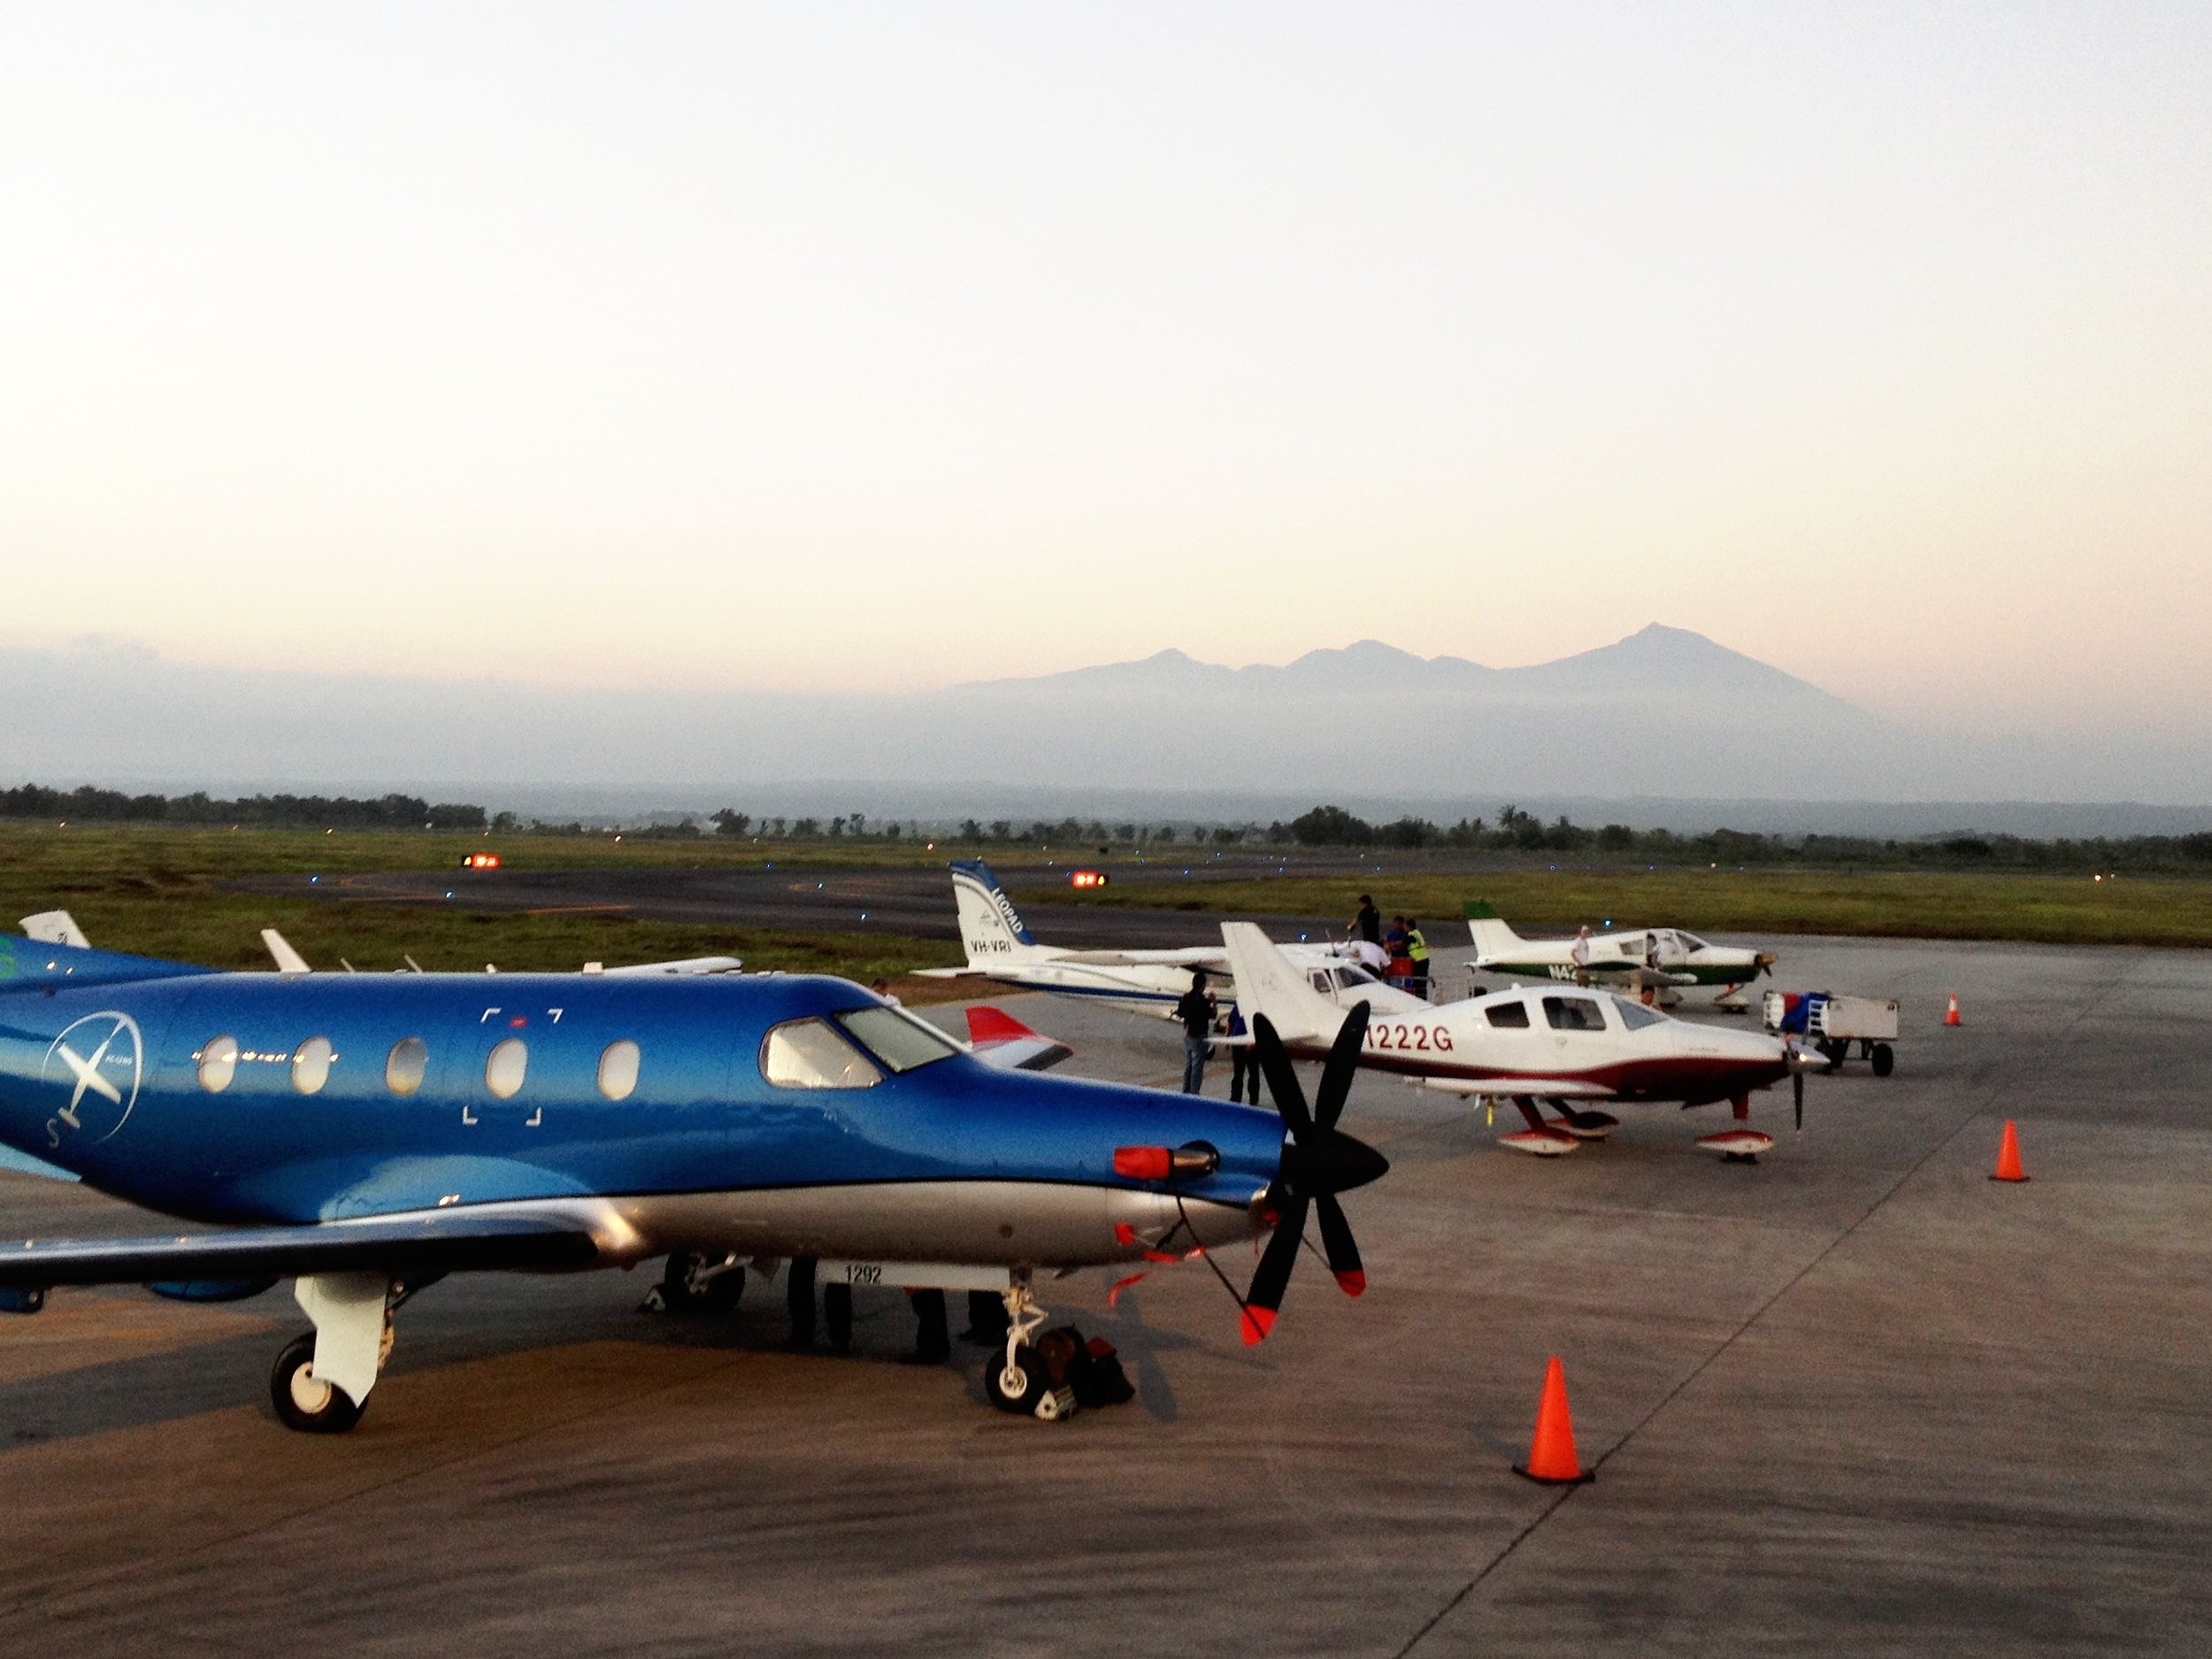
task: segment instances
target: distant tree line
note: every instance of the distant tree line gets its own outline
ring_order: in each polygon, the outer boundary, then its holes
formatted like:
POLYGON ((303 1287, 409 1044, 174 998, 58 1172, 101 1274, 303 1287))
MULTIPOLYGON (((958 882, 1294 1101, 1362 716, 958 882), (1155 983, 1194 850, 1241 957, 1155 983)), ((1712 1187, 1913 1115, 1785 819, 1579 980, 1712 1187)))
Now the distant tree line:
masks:
MULTIPOLYGON (((1586 856, 1622 863, 1918 867, 2023 872, 2171 871, 2199 873, 2212 869, 2212 830, 2175 835, 2038 840, 1996 833, 1962 833, 1902 840, 1813 833, 1793 835, 1718 828, 1695 835, 1613 824, 1586 827, 1562 815, 1548 822, 1509 803, 1492 820, 1466 817, 1447 826, 1411 815, 1375 824, 1336 804, 1324 804, 1286 822, 1152 824, 1066 817, 1057 821, 965 818, 952 832, 856 811, 833 816, 756 817, 732 808, 623 829, 625 835, 648 840, 698 838, 855 841, 894 843, 933 833, 952 842, 1085 850, 1248 845, 1586 856)), ((62 791, 33 783, 0 790, 0 818, 315 828, 466 830, 575 835, 603 835, 608 827, 523 819, 517 813, 394 793, 371 798, 275 794, 223 799, 202 792, 173 796, 85 787, 62 791)))
POLYGON ((27 784, 0 791, 0 817, 84 821, 162 822, 184 825, 247 825, 290 827, 482 829, 488 826, 486 809, 474 804, 428 802, 420 797, 395 793, 372 798, 277 794, 220 799, 202 792, 176 796, 150 794, 134 795, 87 785, 67 791, 27 784))
POLYGON ((2170 836, 2032 839, 2001 834, 1960 834, 1903 840, 1812 833, 1793 836, 1719 828, 1700 834, 1679 834, 1663 828, 1637 830, 1618 823, 1595 827, 1575 825, 1563 814, 1548 824, 1511 804, 1502 808, 1494 824, 1474 817, 1445 827, 1413 816, 1374 825, 1338 806, 1323 804, 1290 821, 1270 826, 1267 841, 1306 846, 1600 854, 1627 862, 1821 864, 1876 864, 2033 871, 2143 870, 2212 865, 2212 830, 2170 836))

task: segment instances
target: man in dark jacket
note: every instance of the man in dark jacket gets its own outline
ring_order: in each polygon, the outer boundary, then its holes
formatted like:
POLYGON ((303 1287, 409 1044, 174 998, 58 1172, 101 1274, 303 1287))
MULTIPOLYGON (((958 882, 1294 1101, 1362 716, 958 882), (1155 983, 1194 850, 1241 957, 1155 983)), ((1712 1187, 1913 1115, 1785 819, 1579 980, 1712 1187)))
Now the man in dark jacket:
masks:
POLYGON ((1383 940, 1381 918, 1371 895, 1363 893, 1360 897, 1360 909, 1353 921, 1350 931, 1354 938, 1379 945, 1383 940))
POLYGON ((1203 969, 1193 969, 1191 987, 1177 1002, 1174 1018, 1183 1025, 1186 1033, 1183 1092, 1188 1095, 1202 1093, 1203 1075, 1216 1011, 1215 999, 1206 991, 1207 975, 1203 969))

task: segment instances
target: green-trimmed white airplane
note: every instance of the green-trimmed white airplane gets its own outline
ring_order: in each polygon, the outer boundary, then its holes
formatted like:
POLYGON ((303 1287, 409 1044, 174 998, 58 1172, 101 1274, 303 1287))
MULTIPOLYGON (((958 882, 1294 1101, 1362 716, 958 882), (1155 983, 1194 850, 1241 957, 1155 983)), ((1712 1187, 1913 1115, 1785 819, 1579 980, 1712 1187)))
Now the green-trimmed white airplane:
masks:
POLYGON ((1674 928, 1611 929, 1573 938, 1528 940, 1517 935, 1486 900, 1469 900, 1463 905, 1477 954, 1471 971, 1575 982, 1578 976, 1587 983, 1632 990, 1653 988, 1668 1006, 1678 1000, 1679 988, 1701 987, 1724 987, 1716 1006, 1738 1011, 1746 1005, 1736 992, 1775 964, 1774 953, 1709 944, 1695 935, 1674 928))

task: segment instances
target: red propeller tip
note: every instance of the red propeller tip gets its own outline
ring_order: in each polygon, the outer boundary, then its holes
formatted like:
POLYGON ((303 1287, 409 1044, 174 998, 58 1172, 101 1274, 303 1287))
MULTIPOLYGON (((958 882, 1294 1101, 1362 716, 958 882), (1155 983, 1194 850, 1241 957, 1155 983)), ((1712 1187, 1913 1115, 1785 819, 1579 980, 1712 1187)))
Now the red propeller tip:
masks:
POLYGON ((1243 1341, 1248 1346, 1256 1345, 1269 1335, 1277 1318, 1277 1310, 1248 1305, 1243 1311, 1242 1333, 1243 1341))
POLYGON ((1363 1271, 1338 1271, 1334 1276, 1340 1287, 1347 1295, 1356 1297, 1361 1295, 1366 1287, 1366 1277, 1363 1271))

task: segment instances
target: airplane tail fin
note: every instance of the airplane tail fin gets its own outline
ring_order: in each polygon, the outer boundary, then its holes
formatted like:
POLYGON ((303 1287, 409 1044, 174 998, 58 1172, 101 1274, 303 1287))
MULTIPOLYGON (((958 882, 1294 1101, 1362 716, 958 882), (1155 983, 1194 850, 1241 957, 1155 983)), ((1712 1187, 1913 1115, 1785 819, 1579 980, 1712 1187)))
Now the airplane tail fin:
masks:
POLYGON ((36 942, 88 949, 89 941, 66 910, 55 910, 23 918, 19 924, 26 937, 36 942))
POLYGON ((1238 1008, 1248 1024, 1263 1013, 1285 1039, 1307 1039, 1333 1034, 1343 1014, 1332 1000, 1315 992, 1300 972, 1254 923, 1223 923, 1222 931, 1229 958, 1238 1008))
POLYGON ((79 941, 85 937, 64 912, 50 912, 24 919, 25 935, 0 934, 0 993, 34 987, 76 987, 208 973, 215 971, 195 965, 98 949, 64 938, 64 928, 53 921, 57 916, 79 941))
POLYGON ((1525 942, 1499 915, 1495 909, 1486 900, 1468 900, 1463 904, 1479 960, 1507 954, 1525 942))
POLYGON ((972 967, 1018 960, 1039 954, 1040 948, 987 864, 980 859, 953 861, 950 868, 963 941, 972 967))

